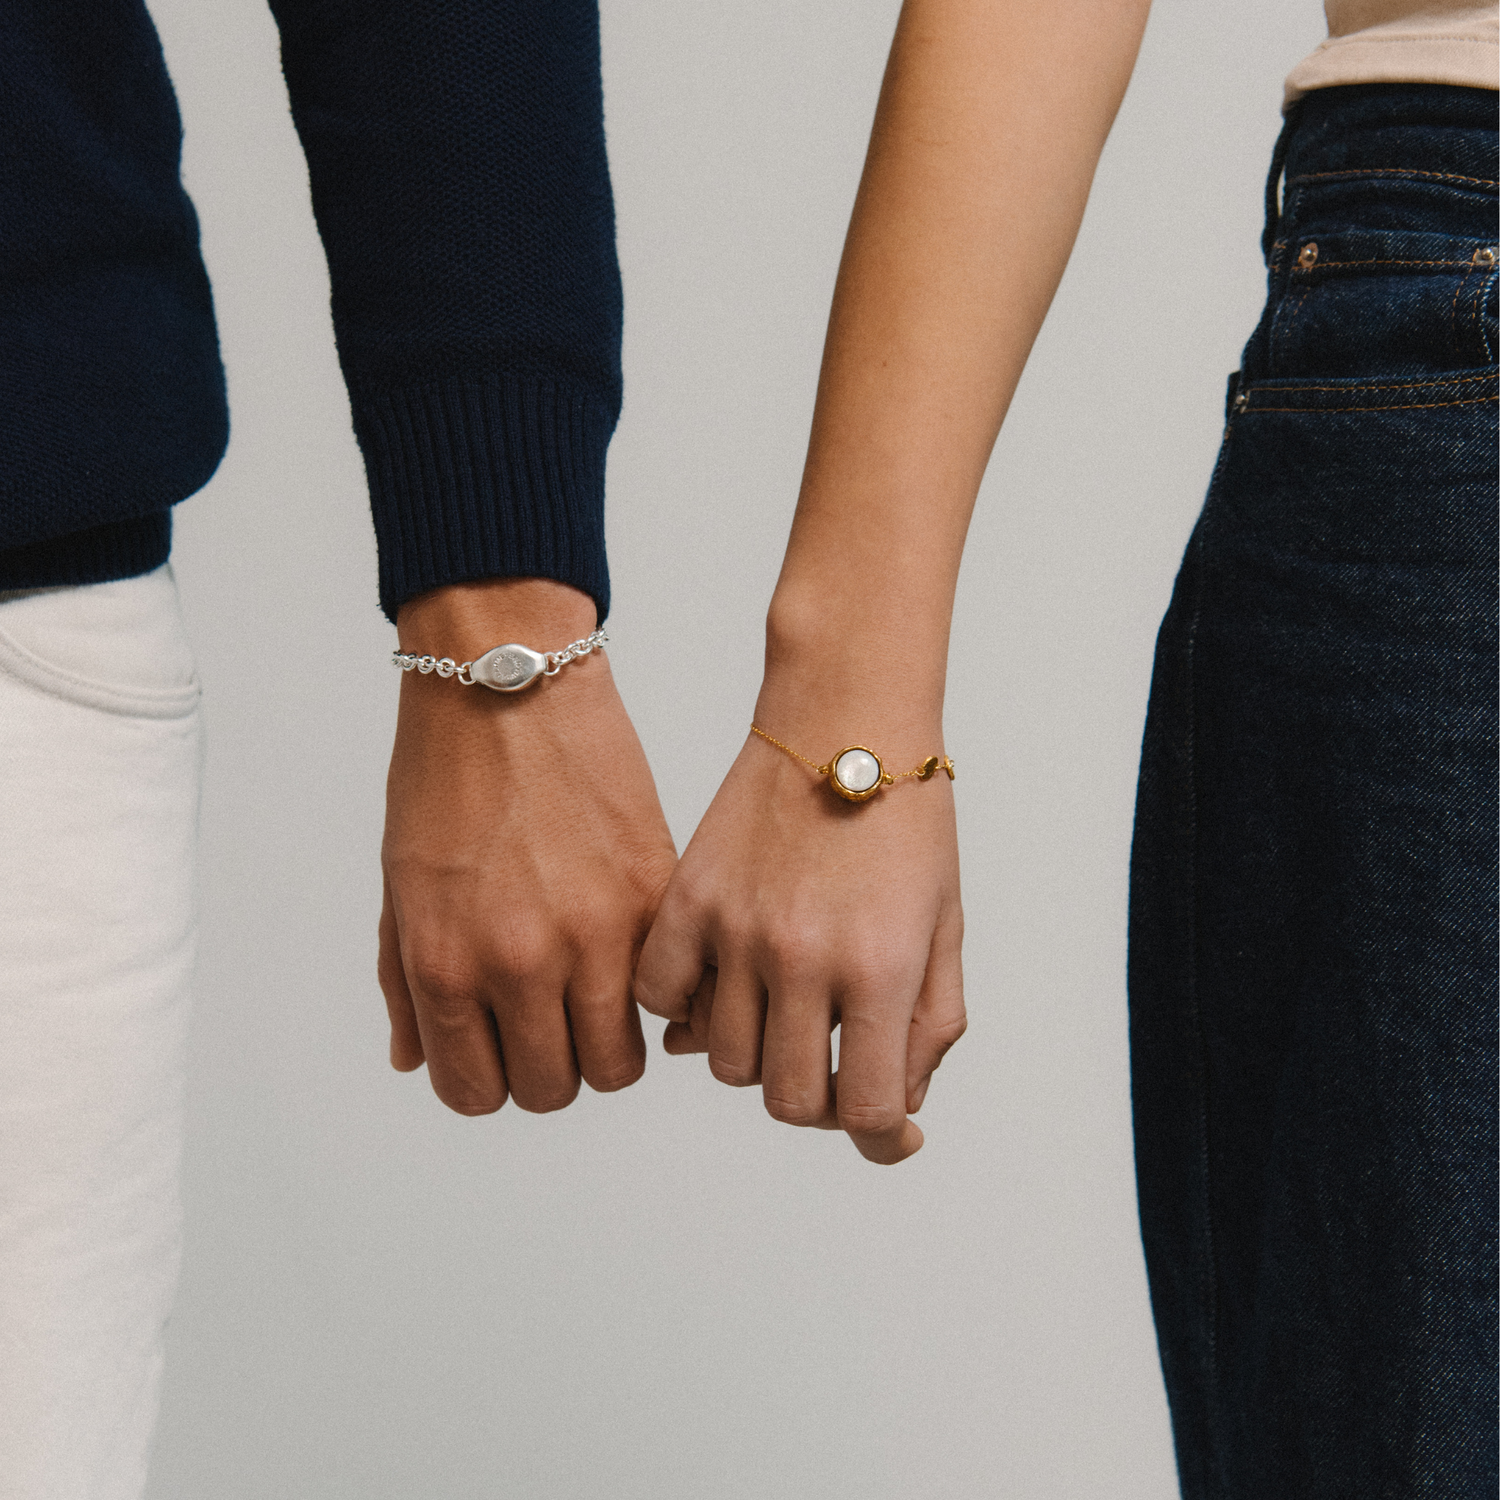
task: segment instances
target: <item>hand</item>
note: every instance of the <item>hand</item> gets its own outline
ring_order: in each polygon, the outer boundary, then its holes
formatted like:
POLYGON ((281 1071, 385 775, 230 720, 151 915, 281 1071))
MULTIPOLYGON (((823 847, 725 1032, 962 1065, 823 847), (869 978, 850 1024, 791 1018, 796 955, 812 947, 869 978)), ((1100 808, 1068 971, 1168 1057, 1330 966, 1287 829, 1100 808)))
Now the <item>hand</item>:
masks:
MULTIPOLYGON (((626 1087, 644 1072, 645 1046, 630 989, 632 969, 676 860, 675 853, 641 746, 614 685, 606 656, 596 651, 513 696, 413 672, 404 674, 388 785, 379 974, 390 1017, 392 1065, 405 1072, 427 1063, 432 1087, 445 1104, 464 1115, 494 1112, 511 1096, 522 1109, 540 1112, 564 1107, 576 1097, 581 1077, 600 1092, 626 1087)), ((593 601, 563 584, 525 578, 438 589, 403 606, 397 623, 403 649, 465 659, 510 640, 553 651, 595 628, 593 601)))
MULTIPOLYGON (((948 777, 899 781, 864 804, 843 802, 813 772, 753 735, 739 755, 683 856, 640 957, 634 994, 644 1009, 670 1020, 663 1039, 669 1053, 706 1051, 715 1077, 736 1087, 761 1083, 765 1107, 774 1118, 790 1124, 843 1129, 870 1161, 892 1165, 919 1150, 924 1135, 908 1116, 921 1108, 933 1071, 966 1027, 960 955, 962 928, 954 804, 948 777), (832 1070, 831 1032, 841 1030, 839 1070, 832 1070)), ((914 767, 941 742, 931 730, 924 736, 880 741, 903 750, 914 767)), ((808 728, 795 743, 826 753, 837 742, 808 728)))

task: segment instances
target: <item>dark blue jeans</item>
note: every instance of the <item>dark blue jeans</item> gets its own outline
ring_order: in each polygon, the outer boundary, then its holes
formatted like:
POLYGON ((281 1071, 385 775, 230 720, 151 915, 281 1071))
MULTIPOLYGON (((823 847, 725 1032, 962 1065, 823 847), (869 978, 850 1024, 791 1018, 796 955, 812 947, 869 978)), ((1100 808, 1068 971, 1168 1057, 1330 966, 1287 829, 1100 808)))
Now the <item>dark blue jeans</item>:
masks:
POLYGON ((1317 91, 1296 108, 1278 147, 1269 196, 1267 309, 1232 380, 1221 456, 1160 634, 1142 764, 1132 865, 1130 984, 1133 1093, 1141 1223, 1183 1493, 1190 1500, 1492 1500, 1496 1483, 1496 468, 1496 94, 1437 86, 1374 85, 1317 91))

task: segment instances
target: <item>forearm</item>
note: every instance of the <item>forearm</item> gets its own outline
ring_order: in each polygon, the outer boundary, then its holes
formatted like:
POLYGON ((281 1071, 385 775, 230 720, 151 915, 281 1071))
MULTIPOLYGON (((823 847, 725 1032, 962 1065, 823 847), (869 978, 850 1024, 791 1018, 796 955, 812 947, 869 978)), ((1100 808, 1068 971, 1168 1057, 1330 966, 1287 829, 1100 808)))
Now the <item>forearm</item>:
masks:
MULTIPOLYGON (((955 582, 968 520, 990 450, 1074 241, 1096 163, 1134 60, 1147 0, 905 0, 835 294, 802 492, 767 628, 767 667, 755 722, 813 765, 860 740, 898 774, 940 753, 943 679, 955 582)), ((750 737, 685 852, 639 960, 635 993, 642 1006, 669 1019, 668 1050, 706 1052, 716 1078, 737 1086, 760 1082, 766 1108, 778 1121, 843 1128, 870 1161, 896 1163, 923 1144, 915 1122, 934 1070, 963 1031, 962 916, 953 792, 946 777, 899 781, 858 811, 790 757, 750 737), (841 1034, 835 1075, 829 1034, 841 1034)))
POLYGON ((329 265, 334 325, 355 429, 365 460, 380 551, 380 602, 392 618, 407 599, 450 583, 490 577, 550 577, 591 594, 602 618, 609 608, 603 520, 604 458, 620 407, 621 298, 604 133, 596 0, 363 0, 358 4, 273 0, 292 112, 307 155, 312 200, 329 265))
POLYGON ((814 696, 833 713, 865 713, 884 704, 892 733, 938 717, 955 583, 968 522, 987 459, 1076 237, 1096 164, 1129 77, 1145 20, 1148 0, 907 0, 898 25, 835 293, 802 491, 768 623, 767 686, 761 712, 774 712, 788 696, 814 696))

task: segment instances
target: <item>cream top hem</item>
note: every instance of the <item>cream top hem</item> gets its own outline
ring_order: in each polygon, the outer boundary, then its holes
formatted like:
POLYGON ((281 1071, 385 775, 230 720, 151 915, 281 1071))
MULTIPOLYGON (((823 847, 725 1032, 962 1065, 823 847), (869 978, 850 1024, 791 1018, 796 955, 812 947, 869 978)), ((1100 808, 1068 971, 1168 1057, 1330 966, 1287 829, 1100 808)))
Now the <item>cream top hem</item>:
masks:
POLYGON ((1330 37, 1292 71, 1285 81, 1285 106, 1315 89, 1352 84, 1390 82, 1446 84, 1492 89, 1500 88, 1500 8, 1493 4, 1468 4, 1445 0, 1325 0, 1330 37))

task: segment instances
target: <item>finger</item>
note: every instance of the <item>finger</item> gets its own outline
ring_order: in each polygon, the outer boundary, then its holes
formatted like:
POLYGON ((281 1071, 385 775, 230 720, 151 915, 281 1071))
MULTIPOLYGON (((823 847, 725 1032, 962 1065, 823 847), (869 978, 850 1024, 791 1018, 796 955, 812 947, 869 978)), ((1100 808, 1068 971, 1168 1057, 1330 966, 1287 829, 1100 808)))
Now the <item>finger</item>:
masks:
POLYGON ((675 1055, 706 1053, 709 1049, 709 1035, 717 978, 717 969, 710 966, 705 968, 698 988, 690 1000, 689 1018, 687 1022, 670 1022, 663 1032, 663 1047, 669 1053, 675 1055))
POLYGON ((521 1109, 543 1114, 568 1106, 578 1094, 580 1075, 572 1044, 561 982, 543 983, 534 979, 509 985, 492 1001, 503 1063, 512 1098, 521 1109))
POLYGON ((762 1060, 763 1101, 770 1116, 784 1123, 803 1127, 838 1128, 832 1081, 832 1001, 825 991, 779 985, 770 991, 767 1003, 762 1060))
POLYGON ((929 953, 928 964, 911 1022, 907 1046, 907 1112, 916 1114, 925 1099, 933 1072, 967 1028, 961 960, 962 914, 958 910, 953 917, 940 919, 929 953))
POLYGON ((614 1092, 636 1082, 645 1071, 646 1050, 639 1012, 631 993, 631 953, 624 949, 613 963, 589 963, 570 982, 564 999, 578 1070, 591 1089, 600 1092, 614 1092))
POLYGON ((890 1166, 919 1150, 923 1139, 920 1129, 906 1117, 905 1073, 909 1009, 888 1003, 876 1006, 843 1007, 841 1018, 840 1064, 835 1093, 838 1121, 862 1155, 873 1162, 890 1166))
POLYGON ((694 1040, 690 1026, 685 1023, 669 1022, 662 1033, 663 1049, 670 1055, 691 1055, 707 1049, 698 1046, 694 1040))
POLYGON ((397 1071, 407 1072, 418 1069, 425 1060, 415 1011, 403 969, 397 925, 388 883, 384 887, 382 910, 379 923, 377 971, 378 979, 388 1012, 391 1031, 390 1042, 390 1062, 397 1071))
POLYGON ((765 1015, 765 991, 758 973, 747 967, 733 967, 720 962, 708 1028, 709 1068, 721 1082, 738 1087, 753 1085, 761 1080, 761 1049, 765 1015))
POLYGON ((478 977, 465 970, 430 960, 408 940, 402 948, 405 979, 412 1000, 433 1092, 450 1108, 466 1116, 496 1112, 507 1100, 507 1086, 492 1014, 483 1000, 478 977))
POLYGON ((636 968, 633 994, 638 1004, 650 1013, 675 1022, 688 1022, 691 998, 701 981, 706 957, 703 932, 699 924, 688 915, 685 902, 675 896, 678 889, 675 879, 668 887, 660 909, 643 946, 636 968))

